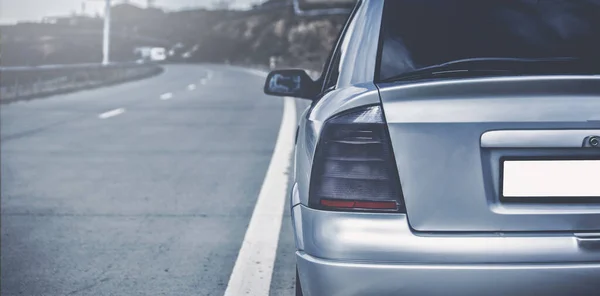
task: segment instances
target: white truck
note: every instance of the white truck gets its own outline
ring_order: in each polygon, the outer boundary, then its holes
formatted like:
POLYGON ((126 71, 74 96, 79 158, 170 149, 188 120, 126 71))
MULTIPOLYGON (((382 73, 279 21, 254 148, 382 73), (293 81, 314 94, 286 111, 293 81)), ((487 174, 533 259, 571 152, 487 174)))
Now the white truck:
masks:
POLYGON ((138 57, 138 62, 151 61, 155 61, 159 62, 161 61, 165 61, 167 57, 166 50, 164 47, 139 47, 135 49, 135 53, 138 57))

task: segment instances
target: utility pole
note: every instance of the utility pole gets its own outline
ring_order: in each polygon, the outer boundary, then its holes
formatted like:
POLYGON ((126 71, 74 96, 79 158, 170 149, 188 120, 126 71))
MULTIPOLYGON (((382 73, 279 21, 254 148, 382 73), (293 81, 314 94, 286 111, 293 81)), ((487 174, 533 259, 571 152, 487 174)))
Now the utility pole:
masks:
POLYGON ((111 0, 105 0, 105 13, 104 17, 103 40, 103 55, 102 64, 105 65, 109 64, 110 60, 109 51, 110 53, 110 21, 111 19, 110 15, 111 5, 111 0))

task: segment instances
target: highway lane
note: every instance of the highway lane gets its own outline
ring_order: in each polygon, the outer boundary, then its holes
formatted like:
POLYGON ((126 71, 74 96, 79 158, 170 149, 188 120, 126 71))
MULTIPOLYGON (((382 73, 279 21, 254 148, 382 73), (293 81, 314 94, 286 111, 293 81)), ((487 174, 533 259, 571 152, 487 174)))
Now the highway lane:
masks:
MULTIPOLYGON (((110 87, 1 106, 1 231, 1 295, 222 295, 226 288, 271 158, 282 118, 283 100, 261 94, 263 77, 243 69, 212 65, 169 65, 161 76, 110 87)), ((293 295, 294 249, 288 209, 286 204, 270 295, 293 295)), ((297 108, 300 113, 304 103, 297 108)))

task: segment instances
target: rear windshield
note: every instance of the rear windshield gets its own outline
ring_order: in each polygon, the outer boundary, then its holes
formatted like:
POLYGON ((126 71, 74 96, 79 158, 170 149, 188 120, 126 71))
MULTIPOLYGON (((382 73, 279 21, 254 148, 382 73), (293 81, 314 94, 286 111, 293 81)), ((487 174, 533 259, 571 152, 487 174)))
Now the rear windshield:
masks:
POLYGON ((382 32, 382 44, 379 69, 379 79, 383 80, 423 68, 459 60, 477 58, 574 58, 597 59, 600 55, 600 0, 387 0, 384 9, 382 32))

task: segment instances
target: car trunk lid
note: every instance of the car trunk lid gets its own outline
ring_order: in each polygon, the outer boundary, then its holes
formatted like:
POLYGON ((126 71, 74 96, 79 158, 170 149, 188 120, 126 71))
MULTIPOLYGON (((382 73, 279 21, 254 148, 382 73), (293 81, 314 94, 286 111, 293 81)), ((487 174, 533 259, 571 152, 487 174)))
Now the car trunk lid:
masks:
POLYGON ((600 230, 600 196, 595 196, 600 182, 600 148, 589 147, 589 137, 600 136, 600 76, 538 76, 533 77, 505 77, 431 81, 415 83, 398 82, 380 84, 380 93, 411 227, 418 231, 569 231, 580 232, 600 230), (553 178, 570 178, 579 182, 576 186, 561 186, 553 178), (529 179, 537 167, 537 175, 549 179, 544 181, 529 179), (570 170, 581 178, 573 178, 563 170, 570 170), (594 177, 598 184, 593 187, 594 177))

